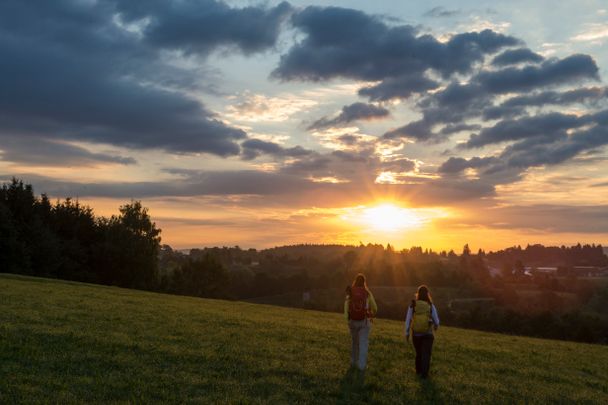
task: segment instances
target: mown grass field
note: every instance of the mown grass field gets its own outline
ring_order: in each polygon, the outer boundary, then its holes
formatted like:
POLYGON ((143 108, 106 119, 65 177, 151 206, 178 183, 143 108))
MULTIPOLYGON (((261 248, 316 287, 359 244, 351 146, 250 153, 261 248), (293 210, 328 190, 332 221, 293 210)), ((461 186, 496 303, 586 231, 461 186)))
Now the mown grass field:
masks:
POLYGON ((436 336, 431 377, 428 381, 417 380, 413 368, 413 349, 403 343, 401 322, 377 320, 371 335, 369 366, 364 384, 360 387, 348 378, 349 354, 349 337, 344 319, 335 314, 251 304, 182 297, 52 280, 0 275, 0 403, 38 402, 53 403, 253 403, 399 403, 424 402, 464 403, 608 403, 608 347, 501 335, 443 327, 436 336))

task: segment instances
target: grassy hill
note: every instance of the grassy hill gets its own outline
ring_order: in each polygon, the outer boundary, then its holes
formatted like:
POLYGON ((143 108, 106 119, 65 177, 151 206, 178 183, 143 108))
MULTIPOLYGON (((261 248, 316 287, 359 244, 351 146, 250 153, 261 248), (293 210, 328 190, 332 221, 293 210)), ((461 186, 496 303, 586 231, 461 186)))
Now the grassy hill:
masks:
POLYGON ((348 378, 349 337, 343 318, 335 314, 243 303, 182 297, 52 280, 0 275, 0 403, 31 402, 88 402, 294 403, 382 403, 441 402, 452 403, 573 402, 608 403, 608 347, 501 335, 443 327, 436 337, 431 378, 427 381, 417 380, 413 368, 413 350, 402 341, 402 323, 377 319, 371 337, 369 366, 364 386, 360 388, 348 378))

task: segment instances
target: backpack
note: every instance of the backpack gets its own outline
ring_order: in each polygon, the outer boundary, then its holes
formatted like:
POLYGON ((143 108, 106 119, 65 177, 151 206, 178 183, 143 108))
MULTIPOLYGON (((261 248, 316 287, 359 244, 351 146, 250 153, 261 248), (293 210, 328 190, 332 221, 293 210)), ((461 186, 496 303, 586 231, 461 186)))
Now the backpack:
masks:
POLYGON ((354 320, 362 320, 366 319, 367 315, 367 301, 368 295, 366 289, 362 287, 352 287, 351 292, 349 304, 349 319, 354 320))
POLYGON ((425 301, 421 300, 415 300, 412 305, 413 313, 413 317, 411 327, 413 332, 422 334, 432 332, 431 326, 432 322, 432 305, 425 301))

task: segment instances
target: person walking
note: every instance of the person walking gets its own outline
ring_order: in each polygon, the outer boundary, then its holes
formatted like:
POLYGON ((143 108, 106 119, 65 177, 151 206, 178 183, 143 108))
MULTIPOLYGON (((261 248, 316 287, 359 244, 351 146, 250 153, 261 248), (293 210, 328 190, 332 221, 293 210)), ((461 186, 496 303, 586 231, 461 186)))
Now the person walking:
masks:
POLYGON ((372 320, 377 312, 377 305, 373 295, 367 285, 365 276, 360 273, 355 278, 350 289, 347 288, 347 293, 344 308, 344 313, 345 317, 348 321, 352 342, 351 349, 351 368, 357 368, 363 376, 367 364, 369 337, 371 329, 372 320))
POLYGON ((412 341, 416 352, 415 363, 416 373, 424 379, 428 377, 430 366, 432 348, 434 340, 433 330, 437 330, 439 326, 439 320, 437 310, 433 303, 429 289, 426 285, 421 285, 418 290, 408 309, 405 321, 405 329, 406 341, 409 342, 410 334, 412 335, 412 341))

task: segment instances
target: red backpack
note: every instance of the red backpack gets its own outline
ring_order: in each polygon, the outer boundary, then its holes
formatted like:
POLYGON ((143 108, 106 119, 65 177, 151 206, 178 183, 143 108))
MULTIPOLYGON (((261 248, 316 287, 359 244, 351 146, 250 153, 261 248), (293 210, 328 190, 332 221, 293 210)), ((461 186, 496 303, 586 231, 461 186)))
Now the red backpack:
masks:
POLYGON ((368 293, 364 287, 352 287, 351 292, 349 306, 349 319, 354 320, 362 320, 366 319, 367 315, 367 303, 368 293))

